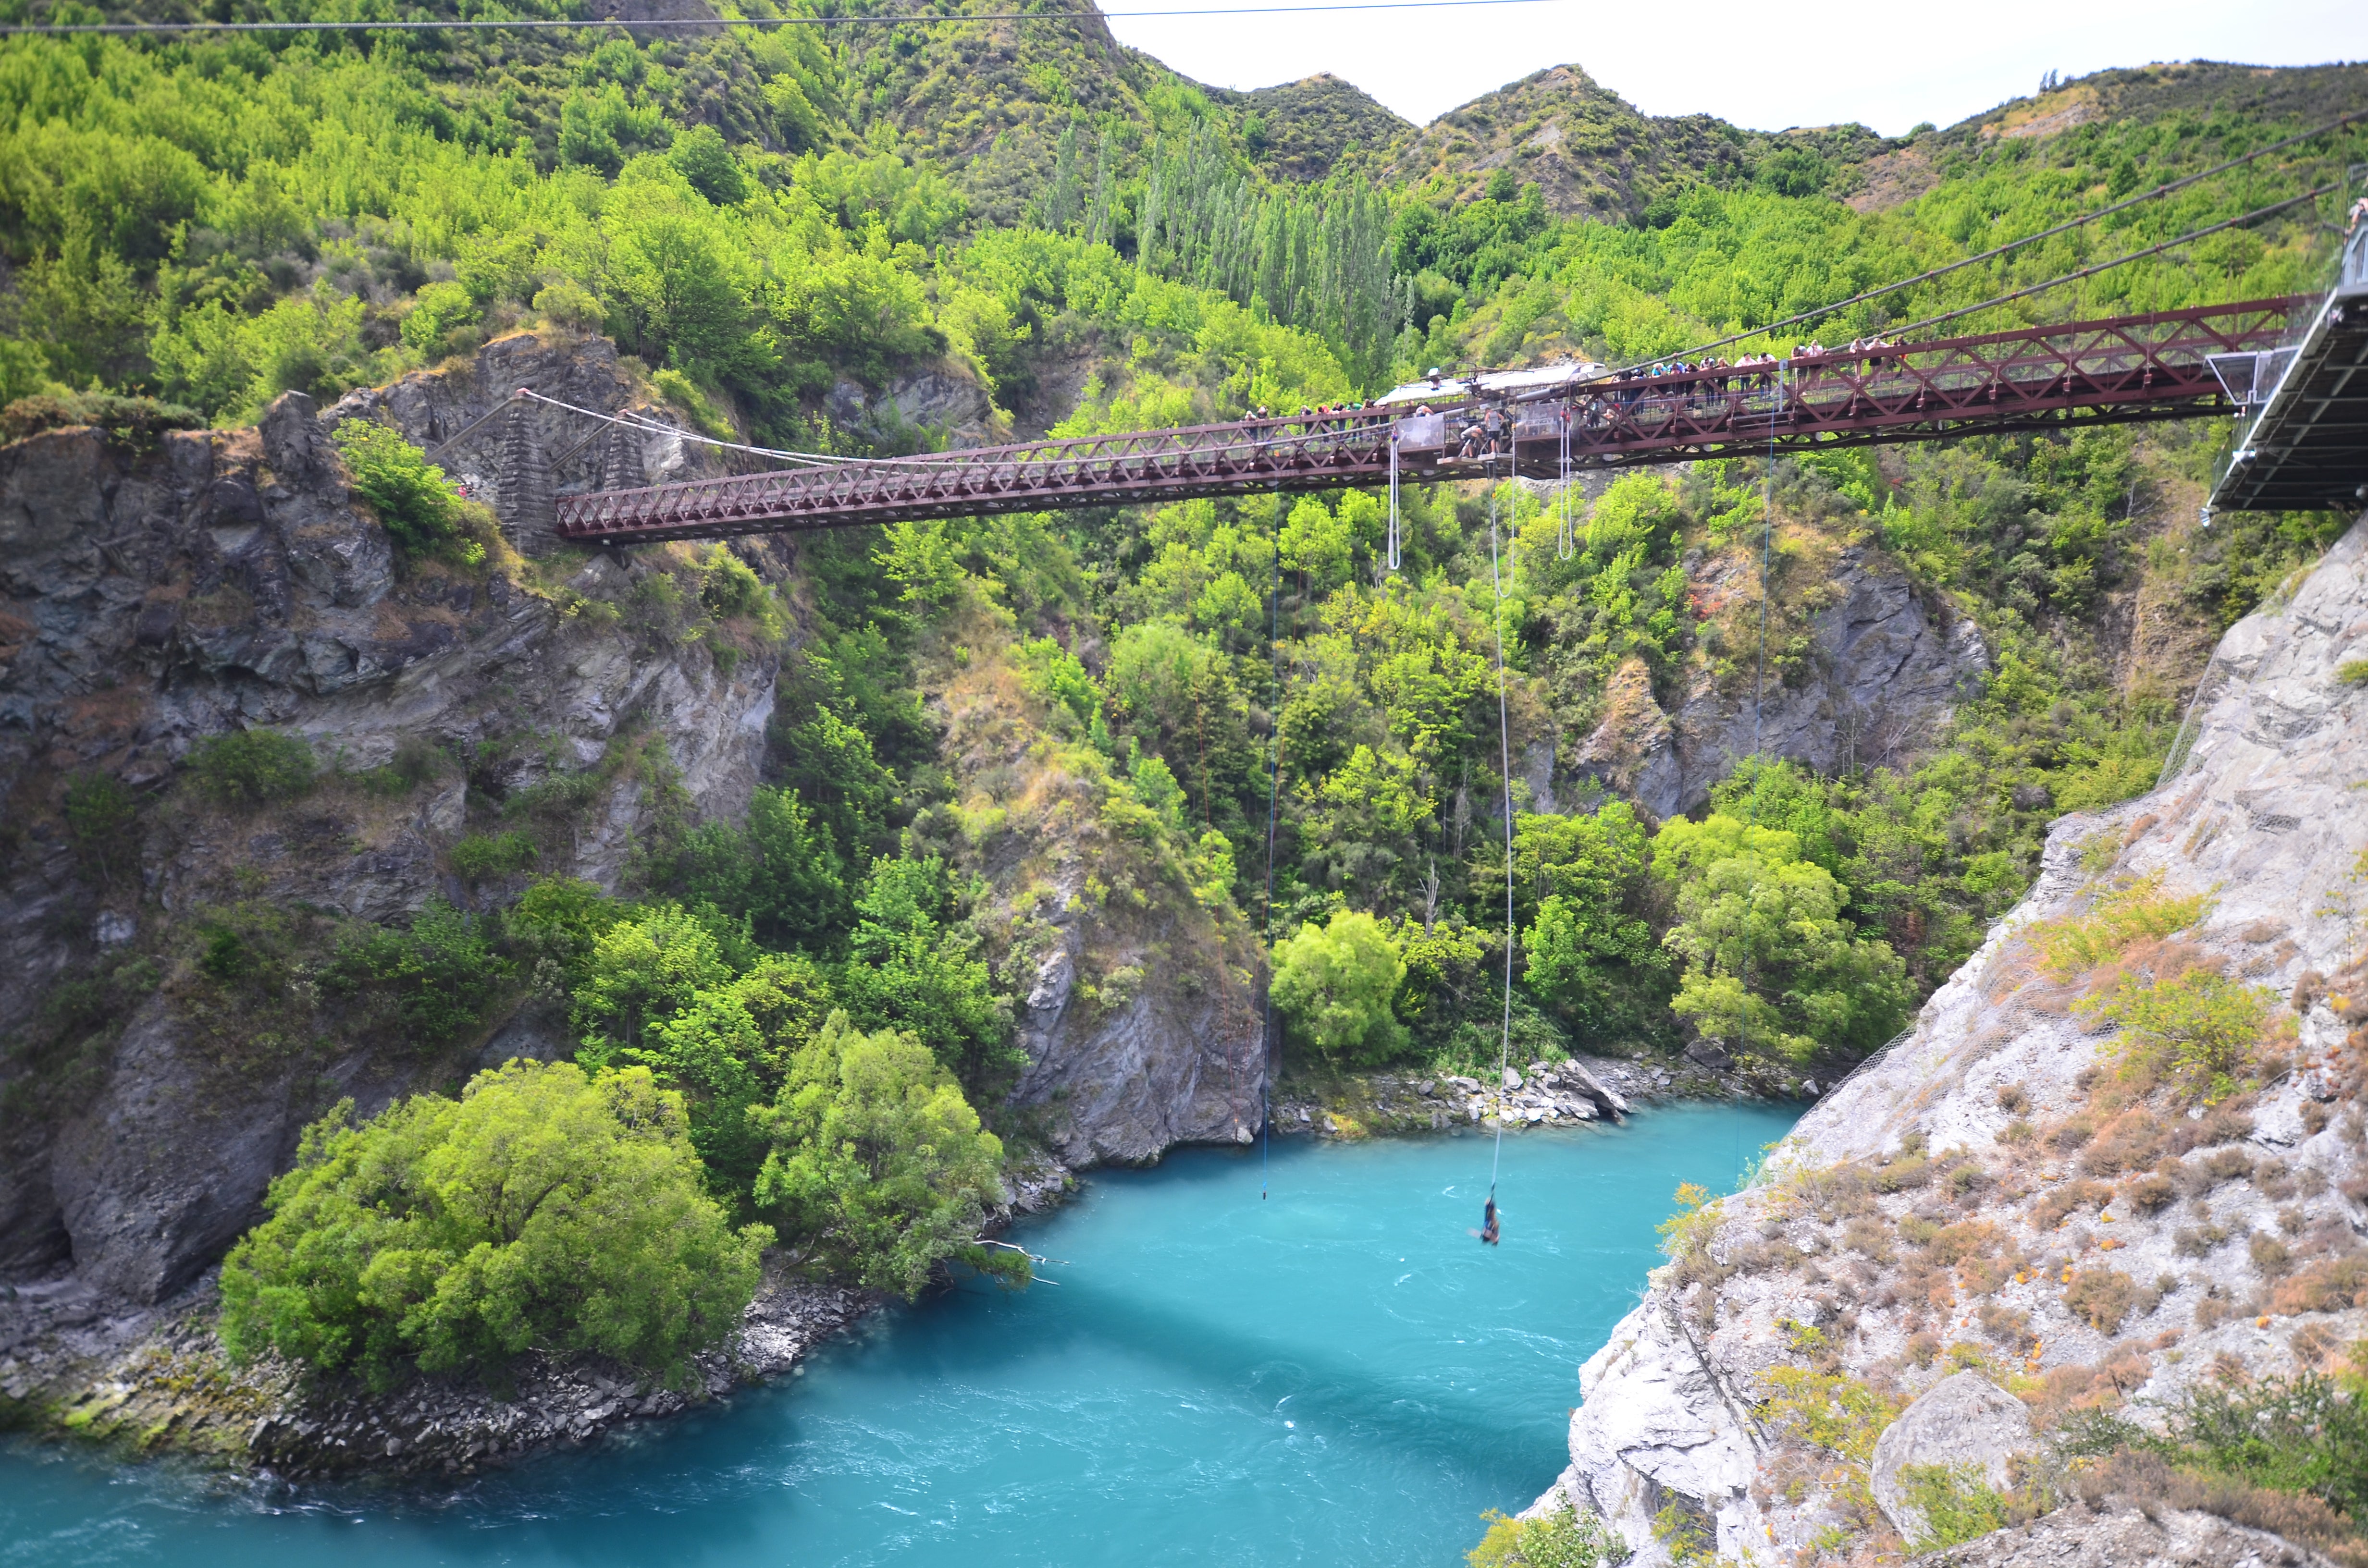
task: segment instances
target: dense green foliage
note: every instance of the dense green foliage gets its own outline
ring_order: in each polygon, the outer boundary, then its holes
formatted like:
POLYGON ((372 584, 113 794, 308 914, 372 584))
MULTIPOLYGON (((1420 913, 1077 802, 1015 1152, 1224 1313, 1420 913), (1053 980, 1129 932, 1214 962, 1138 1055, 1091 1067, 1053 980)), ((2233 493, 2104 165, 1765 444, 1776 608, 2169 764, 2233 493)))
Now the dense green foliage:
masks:
POLYGON ((866 1035, 850 1028, 845 1012, 835 1012, 793 1059, 777 1101, 753 1118, 773 1143, 754 1183, 757 1204, 781 1218, 783 1234, 802 1242, 833 1269, 871 1288, 915 1297, 942 1261, 952 1257, 985 1271, 1024 1280, 1028 1270, 1020 1254, 984 1246, 977 1239, 988 1208, 1001 1201, 1003 1145, 981 1122, 952 1077, 913 1037, 890 1030, 866 1035))
POLYGON ((1615 1568, 1631 1554, 1623 1540, 1592 1510, 1582 1515, 1567 1512, 1549 1513, 1535 1518, 1511 1518, 1493 1511, 1483 1516, 1490 1525, 1479 1544, 1465 1555, 1471 1568, 1615 1568))
POLYGON ((1322 927, 1310 923, 1275 947, 1271 987, 1274 1003, 1300 1040, 1331 1061, 1353 1067, 1384 1062, 1403 1046, 1406 1032, 1394 1017, 1392 1000, 1406 975, 1406 964, 1372 915, 1343 910, 1322 927))
POLYGON ((702 1193, 678 1096, 658 1089, 644 1070, 588 1076, 574 1065, 516 1062, 472 1080, 458 1101, 419 1095, 356 1127, 348 1100, 306 1131, 295 1168, 274 1182, 266 1203, 272 1216, 233 1249, 222 1267, 222 1337, 235 1357, 273 1350, 324 1370, 351 1369, 382 1390, 416 1369, 501 1380, 513 1358, 529 1348, 597 1351, 668 1379, 689 1376, 689 1357, 732 1333, 755 1287, 764 1226, 731 1231, 723 1210, 702 1193))

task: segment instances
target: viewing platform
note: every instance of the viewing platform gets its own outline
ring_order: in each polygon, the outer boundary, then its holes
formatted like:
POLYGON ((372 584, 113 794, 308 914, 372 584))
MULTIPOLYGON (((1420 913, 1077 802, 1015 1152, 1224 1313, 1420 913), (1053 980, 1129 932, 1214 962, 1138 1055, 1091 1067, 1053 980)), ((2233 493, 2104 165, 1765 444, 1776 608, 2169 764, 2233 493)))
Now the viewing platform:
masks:
POLYGON ((2213 356, 2213 368, 2239 410, 2243 433, 2218 469, 2207 509, 2283 511, 2329 508, 2354 512, 2368 503, 2368 222, 2348 235, 2333 286, 2314 312, 2296 314, 2285 341, 2273 347, 2213 356))

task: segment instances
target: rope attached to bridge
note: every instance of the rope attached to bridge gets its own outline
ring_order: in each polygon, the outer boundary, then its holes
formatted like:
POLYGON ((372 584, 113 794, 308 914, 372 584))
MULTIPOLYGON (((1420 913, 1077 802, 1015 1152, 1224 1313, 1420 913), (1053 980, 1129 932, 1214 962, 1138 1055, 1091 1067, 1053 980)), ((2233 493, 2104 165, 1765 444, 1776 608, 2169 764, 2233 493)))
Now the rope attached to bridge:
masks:
POLYGON ((1499 567, 1498 485, 1493 472, 1489 477, 1488 514, 1492 577, 1496 598, 1493 624, 1499 704, 1502 802, 1506 862, 1506 925, 1500 1028, 1500 1062, 1497 1090, 1498 1104, 1488 1200, 1485 1211, 1484 1241, 1494 1243, 1497 1227, 1495 1202, 1499 1176, 1509 1067, 1509 1035, 1514 935, 1514 822, 1509 758, 1509 731, 1503 630, 1504 609, 1507 598, 1506 581, 1512 565, 1509 558, 1499 567))
POLYGON ((1388 515, 1386 550, 1386 570, 1395 574, 1401 567, 1400 485, 1399 468, 1399 433, 1394 422, 1389 437, 1388 460, 1388 515))
POLYGON ((1273 508, 1270 592, 1270 655, 1273 677, 1273 716, 1269 733, 1269 821, 1266 842, 1264 915, 1266 983, 1263 1006, 1260 1139, 1261 1148, 1261 1201, 1268 1199, 1270 1174, 1271 1084, 1274 1067, 1274 1009, 1271 991, 1274 945, 1274 876, 1279 812, 1279 773, 1282 730, 1283 665, 1279 619, 1281 576, 1280 539, 1283 524, 1282 495, 1277 490, 1273 508))

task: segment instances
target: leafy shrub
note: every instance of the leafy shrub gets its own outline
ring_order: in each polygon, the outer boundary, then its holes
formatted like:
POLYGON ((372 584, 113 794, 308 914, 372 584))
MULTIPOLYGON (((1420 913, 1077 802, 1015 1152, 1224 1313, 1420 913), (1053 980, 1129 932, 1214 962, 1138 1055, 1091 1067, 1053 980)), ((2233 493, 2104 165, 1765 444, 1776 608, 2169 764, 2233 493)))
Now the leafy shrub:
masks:
POLYGON ((539 858, 539 849, 532 836, 520 830, 509 830, 497 835, 470 834, 455 843, 449 852, 453 871, 468 883, 512 875, 532 866, 539 858))
POLYGON ((1001 1201, 1002 1142, 985 1130, 953 1078, 922 1043, 901 1032, 860 1033, 840 1011, 795 1056, 778 1101, 752 1115, 774 1143, 755 1182, 756 1201, 781 1218, 783 1234, 835 1271, 873 1289, 916 1297, 938 1265, 950 1257, 1003 1278, 1025 1280, 1027 1265, 1019 1254, 983 1246, 977 1238, 988 1208, 1001 1201))
POLYGON ((359 1002, 405 1035, 413 1045, 427 1050, 448 1044, 473 1028, 512 976, 512 967, 494 950, 491 922, 432 899, 406 929, 375 926, 347 935, 324 970, 324 990, 359 1002))
POLYGON ((262 730, 245 730, 208 737, 192 747, 186 759, 193 781, 201 793, 222 804, 252 807, 301 795, 313 786, 315 765, 311 746, 302 737, 262 730))
POLYGON ((428 463, 423 453, 392 427, 361 419, 348 419, 338 425, 331 437, 344 456, 357 494, 370 504, 401 553, 416 558, 446 553, 471 564, 484 558, 484 545, 465 536, 461 512, 461 501, 450 486, 441 469, 428 463))
POLYGON ((68 832, 82 862, 103 881, 110 883, 137 866, 138 845, 133 834, 137 807, 131 790, 111 776, 101 772, 85 772, 69 778, 64 790, 63 810, 68 832))
POLYGON ((1871 1514, 1873 1503, 1868 1468, 1876 1438, 1896 1415, 1899 1404, 1865 1383, 1841 1373, 1820 1372, 1792 1365, 1770 1368, 1759 1380, 1771 1392, 1758 1410, 1762 1420, 1774 1431, 1794 1437, 1841 1460, 1839 1493, 1871 1514))
POLYGON ((666 157, 699 193, 719 206, 732 206, 746 199, 750 185, 718 131, 712 126, 701 123, 676 135, 666 157))
POLYGON ((376 796, 397 797, 406 794, 435 778, 445 765, 446 754, 433 742, 420 735, 406 735, 398 740, 393 757, 385 765, 356 773, 352 777, 360 787, 376 796))
MULTIPOLYGON (((404 344, 423 354, 432 356, 451 351, 467 351, 454 335, 472 326, 478 319, 478 307, 464 285, 457 282, 427 283, 417 291, 412 310, 404 319, 399 332, 404 344)), ((476 340, 472 335, 466 347, 473 347, 476 340)))
POLYGON ((1923 1528, 1911 1544, 1911 1551, 1923 1552, 1961 1544, 2006 1527, 2009 1521, 2006 1497, 1988 1483, 1981 1465, 1968 1464, 1905 1466, 1899 1475, 1907 1503, 1922 1520, 1923 1528))
POLYGON ((2368 659, 2354 659, 2345 661, 2338 666, 2337 679, 2342 684, 2351 686, 2368 686, 2368 659))
POLYGON ((1904 964, 1884 941, 1861 937, 1841 913, 1845 893, 1827 869, 1802 858, 1797 836, 1715 813, 1701 824, 1672 818, 1654 840, 1654 873, 1676 890, 1678 919, 1664 940, 1687 964, 1671 1010, 1721 1044, 1804 1065, 1825 1053, 1858 1057, 1876 1048, 1896 1030, 1908 1000, 1904 964))
POLYGON ((1614 1568, 1631 1554, 1623 1540, 1591 1510, 1582 1514, 1564 1508, 1531 1519, 1513 1518, 1492 1509, 1481 1517, 1490 1524, 1481 1541, 1465 1557, 1472 1568, 1614 1568))
POLYGON ((2106 894, 2085 914, 2035 923, 2025 933, 2041 955, 2044 967, 2058 980, 2066 980, 2110 961, 2140 939, 2165 937, 2196 924, 2210 907, 2203 894, 2174 899, 2162 893, 2160 873, 2155 873, 2129 886, 2106 894))
POLYGON ((734 1232, 701 1188, 679 1097, 657 1088, 643 1070, 587 1076, 572 1063, 516 1062, 476 1075, 457 1100, 417 1095, 357 1128, 346 1100, 304 1132, 295 1167, 273 1182, 265 1203, 271 1216, 233 1249, 222 1269, 222 1341, 238 1360, 273 1350, 323 1371, 354 1370, 382 1392, 417 1371, 465 1374, 501 1386, 513 1358, 529 1350, 598 1352, 679 1383, 695 1375, 689 1358, 732 1334, 757 1285, 764 1226, 734 1232))
POLYGON ((2104 996, 2082 999, 2075 1010, 2117 1024, 2123 1032, 2122 1054, 2126 1067, 2168 1079, 2182 1093, 2209 1106, 2237 1093, 2276 994, 2267 988, 2248 985, 2205 970, 2192 970, 2172 978, 2146 984, 2126 983, 2104 996))
POLYGON ((839 984, 850 1015, 862 1028, 906 1030, 928 1046, 975 1096, 990 1092, 1025 1064, 1025 1057, 1012 1043, 1009 1002, 975 950, 976 937, 966 923, 955 921, 953 884, 942 861, 933 857, 921 859, 877 859, 857 906, 857 924, 849 941, 850 961, 839 971, 839 984))
POLYGON ((95 426, 135 446, 150 443, 163 431, 203 427, 205 418, 194 409, 145 397, 127 397, 101 392, 87 391, 18 398, 0 409, 0 441, 17 441, 49 429, 79 426, 95 426))
POLYGON ((1406 966, 1374 915, 1340 910, 1322 927, 1304 923, 1296 935, 1276 945, 1270 990, 1274 1003, 1298 1037, 1328 1060, 1347 1066, 1384 1062, 1405 1045, 1406 1035, 1392 1011, 1392 1000, 1406 974, 1406 966))

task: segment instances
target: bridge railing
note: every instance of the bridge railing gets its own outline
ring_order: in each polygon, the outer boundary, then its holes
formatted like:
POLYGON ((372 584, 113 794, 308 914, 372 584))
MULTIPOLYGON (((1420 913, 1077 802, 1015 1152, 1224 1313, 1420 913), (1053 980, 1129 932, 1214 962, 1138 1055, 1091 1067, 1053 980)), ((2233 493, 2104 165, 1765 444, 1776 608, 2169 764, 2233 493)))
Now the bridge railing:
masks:
MULTIPOLYGON (((1566 434, 1574 466, 1672 460, 1770 442, 1794 447, 1836 439, 1901 438, 1969 426, 1998 427, 2078 408, 2156 417, 2164 407, 2197 412, 2224 403, 2207 357, 2274 343, 2294 301, 2264 301, 1793 357, 1782 364, 1730 366, 1554 391, 1510 404, 1509 447, 1525 473, 1554 474, 1566 434)), ((1485 406, 1470 402, 1412 415, 1385 408, 1277 416, 1178 428, 1058 438, 891 460, 871 460, 561 498, 559 526, 564 537, 604 539, 712 536, 763 526, 802 528, 1374 483, 1389 471, 1393 438, 1400 469, 1420 475, 1466 473, 1508 453, 1467 436, 1485 406)))

